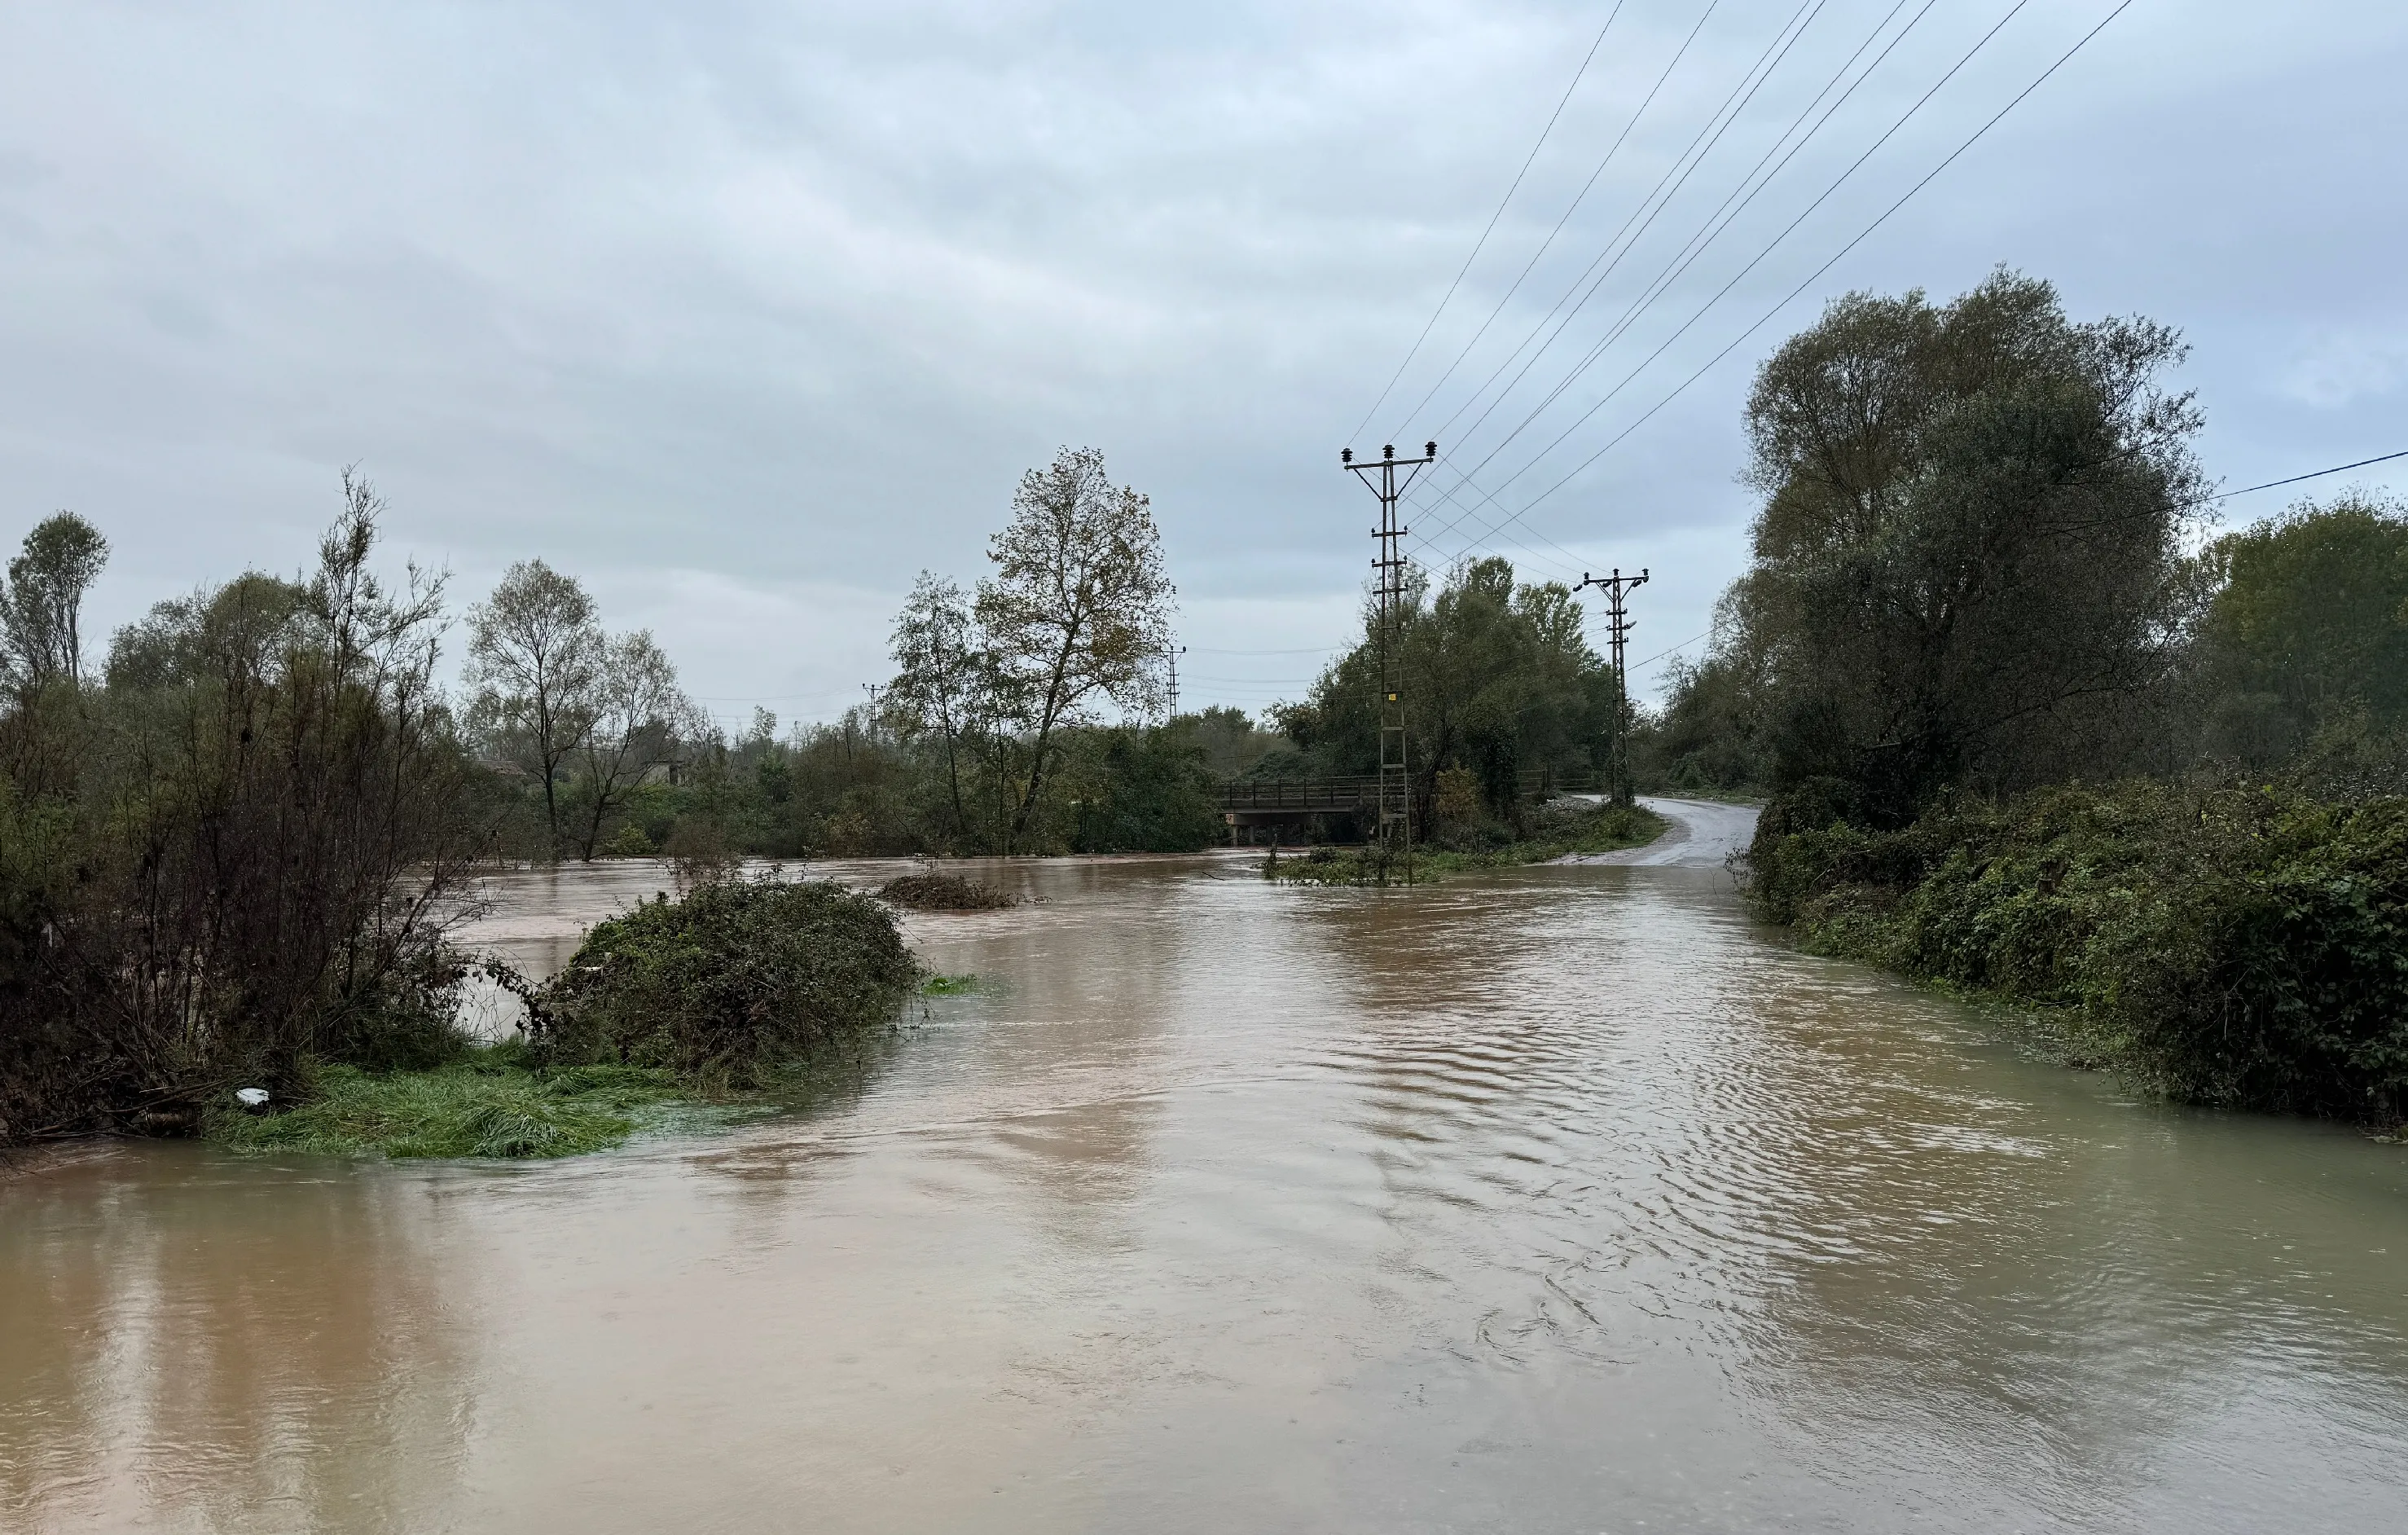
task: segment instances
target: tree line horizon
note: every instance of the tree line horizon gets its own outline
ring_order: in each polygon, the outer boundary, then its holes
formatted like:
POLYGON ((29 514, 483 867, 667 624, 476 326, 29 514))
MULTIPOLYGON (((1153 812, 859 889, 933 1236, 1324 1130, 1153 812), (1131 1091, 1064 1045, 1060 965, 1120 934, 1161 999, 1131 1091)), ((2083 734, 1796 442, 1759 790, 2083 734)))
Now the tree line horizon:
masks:
MULTIPOLYGON (((778 738, 771 714, 731 736, 695 707, 649 631, 611 632, 580 582, 538 560, 521 562, 467 615, 460 687, 442 685, 447 578, 414 566, 380 571, 378 495, 348 471, 314 566, 288 577, 250 570, 155 605, 88 663, 81 600, 108 559, 103 532, 64 512, 35 527, 0 583, 0 1140, 134 1116, 237 1072, 368 1055, 446 1017, 461 965, 442 937, 478 865, 655 854, 694 858, 1185 852, 1221 840, 1217 779, 1369 774, 1379 762, 1373 615, 1302 696, 1256 720, 1229 708, 1161 718, 1175 595, 1147 498, 1083 447, 1024 474, 976 580, 924 571, 892 625, 893 675, 876 703, 778 738)), ((2197 401, 2164 382, 2184 353, 2177 333, 2144 318, 2070 321, 2048 283, 2003 270, 1955 301, 1849 294, 1763 362, 1744 411, 1759 510, 1749 567, 1725 595, 1707 656, 1679 669, 1662 708, 1626 714, 1570 590, 1487 557, 1412 572, 1393 636, 1410 696, 1415 821, 1432 843, 1475 851, 1516 841, 1529 813, 1524 784, 1597 773, 1616 726, 1628 729, 1642 787, 1767 796, 1758 849, 1832 826, 1887 836, 1968 796, 2003 800, 2064 784, 2325 770, 2326 796, 2395 795, 2408 692, 2408 513, 2354 492, 2201 542, 2197 401)))

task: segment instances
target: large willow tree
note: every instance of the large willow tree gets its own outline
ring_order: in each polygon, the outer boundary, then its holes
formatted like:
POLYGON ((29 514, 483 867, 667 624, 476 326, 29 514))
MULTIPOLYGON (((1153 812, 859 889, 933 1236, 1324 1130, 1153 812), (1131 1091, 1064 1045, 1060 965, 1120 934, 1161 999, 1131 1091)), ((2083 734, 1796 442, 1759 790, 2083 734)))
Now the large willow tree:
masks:
POLYGON ((2181 538, 2200 483, 2189 444, 2200 419, 2189 395, 2166 392, 2159 380, 2185 353, 2176 332, 2139 318, 2071 323, 2049 283, 2002 271, 1948 305, 1934 307, 1921 294, 1845 296, 1764 364, 1746 408, 1751 480, 1766 498, 1754 530, 1754 564, 1730 598, 1725 648, 1764 692, 1771 787, 1882 825, 1906 818, 1949 783, 2002 790, 2139 764, 2163 738, 2158 712, 2191 607, 2181 538))

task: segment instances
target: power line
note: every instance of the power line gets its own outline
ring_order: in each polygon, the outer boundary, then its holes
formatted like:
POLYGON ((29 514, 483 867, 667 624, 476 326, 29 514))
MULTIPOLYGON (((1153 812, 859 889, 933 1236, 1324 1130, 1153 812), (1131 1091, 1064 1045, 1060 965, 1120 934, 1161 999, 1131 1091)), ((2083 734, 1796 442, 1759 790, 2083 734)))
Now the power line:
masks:
POLYGON ((1576 90, 1623 6, 1624 0, 1618 0, 1541 132, 1472 250, 1400 366, 1353 434, 1360 437, 1411 364, 1486 243, 1576 90))
MULTIPOLYGON (((1640 294, 1600 338, 1593 343, 1579 362, 1550 388, 1544 396, 1469 473, 1477 474, 1534 422, 1654 306, 1804 150, 1931 10, 1938 0, 1927 0, 1921 9, 1899 30, 1875 58, 1791 145, 1792 137, 1879 36, 1908 1, 1900 0, 1760 158, 1653 280, 1642 285, 1640 294), (1781 152, 1784 144, 1789 145, 1787 153, 1781 152)), ((1620 262, 1620 256, 1598 277, 1570 313, 1495 400, 1467 430, 1467 435, 1478 429, 1568 327, 1572 318, 1589 302, 1620 262)), ((1891 128, 1893 133, 1928 99, 1928 92, 1891 128)), ((1790 233, 1786 229, 1757 256, 1759 260, 1790 233)), ((1947 83, 1945 75, 1933 91, 1947 83)), ((1986 35, 1974 51, 1990 40, 1986 35)), ((1839 179, 1844 181, 1855 166, 1839 179)))
POLYGON ((1643 667, 1675 653, 1702 639, 1711 638, 1713 631, 1710 629, 1666 650, 1639 662, 1633 664, 1634 667, 1643 667))
MULTIPOLYGON (((1460 513, 1449 527, 1457 526, 1467 519, 1477 523, 1490 538, 1505 538, 1540 565, 1549 567, 1568 577, 1571 574, 1575 565, 1556 562, 1519 539, 1504 533, 1501 524, 1492 524, 1477 515, 1477 508, 1468 506, 1457 497, 1454 489, 1440 486, 1435 492, 1440 498, 1458 507, 1460 513)), ((1495 500, 1441 458, 1436 467, 1444 467, 1456 474, 1458 484, 1469 488, 1493 504, 1495 500)), ((1554 541, 1526 529, 1564 555, 1566 560, 1576 563, 1579 557, 1554 541)), ((1416 546, 1435 551, 1435 547, 1429 539, 1413 534, 1416 546)), ((1477 539, 1466 547, 1476 547, 1477 539)))
POLYGON ((2408 456, 2408 449, 2399 452, 2259 484, 2203 498, 2202 504, 2219 501, 2259 491, 2302 481, 2408 456))
MULTIPOLYGON (((1700 232, 1704 237, 1704 242, 1700 244, 1697 235, 1683 248, 1690 252, 1684 260, 1677 252, 1674 261, 1679 264, 1665 273, 1659 273, 1657 279, 1642 289, 1641 297, 1609 331, 1606 336, 1592 347, 1587 354, 1550 390, 1545 399, 1535 409, 1526 415, 1506 438, 1498 442, 1469 472, 1476 473, 1531 424, 1543 410, 1568 388, 1570 384, 1599 358, 1606 348, 1627 332, 1630 325, 1643 313, 1650 308, 1669 292, 1672 282, 1702 253, 1705 248, 1735 221, 1739 214, 1761 194, 1813 138, 1837 112, 1863 85, 1931 9, 1934 0, 1926 0, 1926 5, 1892 37, 1890 41, 1865 69, 1857 74, 1856 79, 1797 141, 1771 170, 1761 178, 1736 208, 1731 209, 1729 217, 1724 220, 1719 227, 1715 227, 1715 220, 1722 217, 1723 208, 1718 208, 1714 215, 1710 215, 1700 232)), ((1772 251, 1809 215, 1842 183, 1890 136, 1894 136, 1899 127, 1927 103, 1932 94, 1946 83, 1947 79, 1963 67, 1964 63, 1971 57, 1973 52, 1978 52, 2015 13, 2023 7, 2023 0, 2018 0, 2017 6, 1998 22, 1955 67, 1920 98, 1870 148, 1836 180, 1806 209, 1765 247, 1728 282, 1695 315, 1662 346, 1618 385, 1605 398, 1601 399, 1555 439, 1503 483, 1508 484, 1533 466, 1583 423, 1595 414, 1596 410, 1624 388, 1674 340, 1718 303, 1745 274, 1772 251)), ((1764 166, 1799 128, 1815 110, 1817 106, 1838 81, 1843 78, 1869 47, 1877 40, 1906 1, 1900 0, 1873 30, 1824 87, 1799 115, 1783 134, 1758 161, 1756 165, 1742 178, 1739 187, 1745 188, 1750 179, 1756 179, 1764 166)), ((1499 512, 1503 512, 1505 509, 1497 501, 1495 492, 1482 492, 1482 499, 1485 504, 1495 506, 1499 512)), ((1440 530, 1440 537, 1452 532, 1461 524, 1459 517, 1446 527, 1440 530)), ((1551 336, 1546 344, 1541 348, 1541 352, 1532 354, 1531 363, 1535 364, 1538 356, 1553 344, 1555 337, 1551 336)), ((1597 284, 1592 284, 1589 295, 1584 295, 1581 301, 1581 305, 1575 307, 1574 312, 1587 302, 1588 296, 1593 296, 1597 284)), ((1517 520, 1514 514, 1506 514, 1502 521, 1509 524, 1517 520)), ((1488 411, 1484 411, 1480 421, 1474 423, 1474 429, 1486 419, 1488 411)), ((1724 206, 1727 208, 1731 201, 1731 197, 1726 197, 1724 206)), ((1505 395, 1500 393, 1496 403, 1501 403, 1505 395)), ((1560 335, 1564 326, 1558 325, 1556 335, 1560 335)), ((1733 197, 1738 196, 1738 189, 1734 189, 1733 197)), ((1508 384, 1507 389, 1509 394, 1513 385, 1508 384)), ((1570 317, 1568 315, 1564 323, 1568 324, 1570 317)), ((1514 381, 1518 383, 1521 375, 1517 375, 1514 381)), ((1602 273, 1598 280, 1601 284, 1603 278, 1602 273)), ((1501 483, 1497 489, 1501 491, 1504 487, 1501 483)), ((1526 374, 1527 365, 1522 371, 1526 374)), ((1492 403, 1491 411, 1496 407, 1492 403)))
MULTIPOLYGON (((1887 221, 2068 63, 2134 2, 2121 0, 2113 10, 1942 160, 1868 225, 1742 332, 1627 426, 1569 472, 1504 520, 1508 524, 1518 522, 1539 504, 1554 495, 1665 408, 1780 313, 1887 221)), ((1724 296, 1739 280, 1736 276, 1696 315, 1644 361, 1613 390, 1614 395, 1652 363, 1724 296)), ((1602 399, 1580 419, 1584 422, 1606 402, 1602 399)), ((1512 478, 1516 478, 1539 462, 1535 458, 1512 478)))
MULTIPOLYGON (((2029 0, 2016 0, 2005 15, 1996 23, 1937 81, 1928 89, 1887 129, 1854 161, 1801 211, 1753 258, 1736 273, 1685 322, 1679 327, 1623 379, 1571 423, 1555 438, 1525 463, 1521 468, 1516 470, 1494 489, 1500 491, 1538 466, 1549 452, 1567 439, 1607 404, 1614 398, 1641 374, 1649 366, 1676 342, 1692 327, 1702 319, 1751 272, 1768 257, 1825 202, 1860 168, 1922 108, 1952 79, 1958 73, 2024 8, 2029 4, 2029 0)), ((2040 81, 2036 80, 1996 116, 1971 137, 1963 144, 1937 167, 1921 180, 1885 212, 1846 247, 1808 280, 1809 284, 1817 279, 1857 243, 1866 237, 1911 197, 1950 164, 1977 139, 1992 125, 2026 95, 2029 94, 2031 90, 2036 89, 2040 81)), ((1566 380, 1567 384, 1594 363, 1598 353, 1594 353, 1588 358, 1584 360, 1566 380)), ((1525 513, 1539 499, 1543 499, 1545 494, 1553 494, 1553 488, 1525 506, 1522 509, 1525 513)), ((1505 517, 1505 522, 1510 524, 1517 520, 1521 514, 1517 512, 1505 517)), ((2047 79, 2049 74, 2053 74, 2057 65, 2052 65, 2050 70, 2041 77, 2041 80, 2047 79)), ((1663 404, 1668 404, 1671 396, 1668 396, 1654 409, 1660 409, 1663 404)), ((1593 462, 1597 454, 1593 454, 1581 467, 1585 467, 1587 462, 1593 462)), ((1530 420, 1535 420, 1536 412, 1523 423, 1526 427, 1530 420)), ((2128 5, 2132 0, 2124 0, 2124 5, 2128 5)), ((2081 44, 2077 43, 2074 50, 2079 50, 2081 44)), ((1806 284, 1800 284, 1800 292, 1806 284)), ((1573 473, 1577 474, 1581 470, 1575 469, 1573 473)), ((1561 481, 1555 488, 1560 488, 1561 481)), ((1517 435, 1521 428, 1516 428, 1517 435)), ((2066 57, 2071 57, 2070 52, 2066 57)), ((1653 409, 1648 414, 1653 415, 1653 409)))
MULTIPOLYGON (((1784 131, 1779 136, 1753 167, 1742 177, 1738 184, 1713 214, 1709 215, 1698 235, 1693 235, 1683 248, 1684 251, 1690 252, 1684 261, 1677 251, 1674 260, 1680 265, 1667 274, 1659 273, 1657 279, 1642 288, 1641 298, 1609 332, 1601 341, 1596 345, 1578 366, 1551 390, 1546 400, 1541 402, 1539 409, 1532 412, 1510 434, 1494 448, 1469 472, 1456 469, 1450 460, 1444 466, 1456 475, 1459 482, 1469 486, 1484 505, 1496 507, 1500 513, 1505 510, 1498 501, 1494 493, 1481 490, 1477 485, 1471 483, 1471 475, 1476 473, 1489 462, 1523 430, 1535 419, 1537 414, 1562 393, 1583 369, 1593 363, 1601 352, 1603 348, 1627 330, 1628 326, 1641 313, 1668 292, 1673 280, 1693 263, 1698 255, 1735 221, 1739 213, 1754 201, 1821 130, 1845 103, 1854 95, 1931 9, 1937 0, 1926 0, 1923 6, 1911 20, 1891 37, 1890 41, 1867 67, 1849 84, 1805 133, 1770 172, 1759 177, 1765 166, 1799 128, 1840 81, 1844 79, 1868 49, 1880 37, 1909 0, 1899 0, 1871 31, 1802 109, 1784 131), (1739 197, 1742 191, 1748 188, 1751 181, 1755 182, 1753 190, 1747 191, 1746 197, 1741 201, 1737 208, 1731 208, 1729 217, 1722 220, 1720 226, 1716 226, 1715 221, 1722 216, 1726 208, 1730 208, 1733 198, 1739 197), (1702 235, 1704 243, 1699 243, 1702 235)), ((1598 274, 1597 280, 1589 284, 1589 290, 1565 317, 1563 321, 1532 355, 1529 362, 1515 377, 1513 382, 1507 385, 1505 392, 1499 394, 1494 403, 1476 419, 1470 430, 1476 430, 1503 400, 1520 380, 1562 333, 1571 320, 1595 294, 1620 261, 1621 256, 1615 256, 1612 265, 1608 265, 1605 271, 1598 274)), ((1588 270, 1584 272, 1556 302, 1547 316, 1542 318, 1522 343, 1515 348, 1473 395, 1472 400, 1479 398, 1521 351, 1522 348, 1535 338, 1557 310, 1561 309, 1565 301, 1580 289, 1582 282, 1587 280, 1590 272, 1596 270, 1597 262, 1593 260, 1588 270)), ((1459 515, 1433 538, 1421 540, 1424 546, 1436 552, 1435 538, 1444 536, 1458 529, 1465 518, 1459 515)), ((1570 552, 1542 534, 1537 534, 1542 541, 1572 557, 1570 552)), ((1612 251, 1613 243, 1621 239, 1621 231, 1617 231, 1613 240, 1609 241, 1605 251, 1601 251, 1598 260, 1601 261, 1612 251)), ((1501 524, 1489 524, 1481 519, 1473 518, 1482 523, 1483 527, 1494 535, 1501 524)), ((1466 541, 1466 550, 1478 547, 1484 540, 1477 538, 1470 538, 1466 541)), ((1468 409, 1470 401, 1467 401, 1466 406, 1458 409, 1455 417, 1450 417, 1450 423, 1460 416, 1462 409, 1468 409)), ((1651 215, 1647 225, 1642 226, 1640 233, 1643 235, 1646 227, 1652 226, 1656 215, 1651 215)), ((1664 204, 1658 205, 1656 211, 1658 216, 1669 204, 1669 197, 1664 204)), ((1691 164, 1690 168, 1692 172, 1702 160, 1701 156, 1698 161, 1691 164)), ((1451 495, 1447 497, 1460 507, 1461 502, 1451 495)), ((1622 253, 1627 255, 1631 247, 1626 246, 1622 253)), ((1510 523, 1512 519, 1509 515, 1503 520, 1510 523)), ((1686 177, 1685 172, 1682 179, 1685 184, 1686 177)), ((1625 230, 1629 226, 1626 220, 1625 230)), ((1694 139, 1691 148, 1696 148, 1694 139)), ((1659 180, 1659 191, 1663 183, 1659 180)), ((1684 151, 1684 158, 1688 151, 1684 151)))
MULTIPOLYGON (((1521 340, 1506 355, 1472 393, 1436 430, 1441 435, 1449 434, 1460 416, 1486 395, 1489 389, 1559 313, 1564 312, 1563 320, 1524 366, 1523 373, 1552 345, 1555 337, 1586 303, 1588 299, 1670 207, 1670 202, 1755 97, 1824 8, 1823 0, 1813 0, 1811 14, 1804 4, 1786 22, 1737 84, 1694 136, 1601 249, 1521 340), (1588 284, 1589 291, 1565 313, 1565 305, 1580 293, 1584 284, 1588 284), (1606 264, 1602 273, 1598 269, 1600 262, 1606 264)), ((1496 407, 1494 402, 1466 431, 1466 435, 1476 431, 1496 407)), ((1886 26, 1889 18, 1885 17, 1881 26, 1886 26)), ((1435 385, 1429 395, 1434 395, 1437 391, 1435 385)), ((1509 382, 1506 393, 1514 386, 1509 382)), ((1907 0, 1898 0, 1901 7, 1907 0)), ((1517 374, 1514 382, 1522 376, 1517 374)))
MULTIPOLYGON (((1619 151, 1686 53, 1718 5, 1720 0, 1712 0, 1698 21, 1615 139, 1539 248, 1476 332, 1438 380, 1406 417, 1406 424, 1425 408, 1446 380, 1469 353, 1487 330, 1503 312, 1504 308, 1569 222, 1619 151)), ((1383 401, 1387 394, 1383 391, 1383 401)))

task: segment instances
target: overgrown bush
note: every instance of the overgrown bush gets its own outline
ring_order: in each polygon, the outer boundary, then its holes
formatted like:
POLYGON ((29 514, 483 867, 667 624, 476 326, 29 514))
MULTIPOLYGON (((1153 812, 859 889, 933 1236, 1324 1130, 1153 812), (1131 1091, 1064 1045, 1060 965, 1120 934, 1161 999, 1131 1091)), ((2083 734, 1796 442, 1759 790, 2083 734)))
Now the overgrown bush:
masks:
POLYGON ((1752 855, 1753 894, 1767 916, 1799 925, 1811 947, 1875 960, 1912 974, 2065 1011, 2077 1025, 2083 1049, 2187 1100, 2393 1124, 2408 1113, 2408 797, 2334 803, 2280 784, 2171 787, 2141 782, 2102 792, 2071 787, 2042 791, 2005 805, 1945 804, 1897 832, 1869 832, 1835 820, 1818 829, 1798 824, 1795 810, 1767 816, 1752 855))
POLYGON ((878 892, 882 898, 898 905, 922 910, 943 911, 968 911, 1005 909, 1017 903, 1010 893, 963 877, 931 872, 900 877, 886 882, 878 892))
POLYGON ((829 1045, 889 1021, 918 984, 919 971, 886 909, 876 901, 830 883, 725 880, 701 884, 678 900, 663 897, 594 927, 563 972, 534 993, 530 1025, 538 1058, 556 1065, 612 1064, 662 1069, 707 1088, 755 1089, 829 1045))

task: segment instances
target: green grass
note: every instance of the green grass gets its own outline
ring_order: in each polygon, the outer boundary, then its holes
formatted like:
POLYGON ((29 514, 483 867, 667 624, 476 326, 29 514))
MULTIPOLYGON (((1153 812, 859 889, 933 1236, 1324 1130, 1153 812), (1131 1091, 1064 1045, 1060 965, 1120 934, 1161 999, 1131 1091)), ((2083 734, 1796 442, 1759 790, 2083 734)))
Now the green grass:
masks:
POLYGON ((972 994, 982 989, 979 978, 972 974, 953 976, 937 974, 926 977, 922 983, 920 989, 921 995, 930 997, 947 997, 972 994))
POLYGON ((481 1049, 464 1061, 427 1070, 373 1073, 338 1066, 319 1069, 309 1101, 280 1112, 254 1116, 231 1108, 210 1115, 208 1139, 237 1150, 412 1158, 437 1157, 553 1158, 606 1150, 623 1143, 632 1133, 670 1120, 681 1098, 667 1072, 615 1066, 580 1066, 541 1072, 529 1067, 515 1045, 481 1049))
MULTIPOLYGON (((1542 816, 1526 839, 1488 848, 1438 847, 1414 853, 1412 873, 1415 882, 1426 882, 1469 872, 1543 862, 1573 854, 1596 854, 1645 845, 1662 835, 1669 823, 1642 808, 1601 806, 1542 816)), ((1323 847, 1266 861, 1265 876, 1290 882, 1356 885, 1382 883, 1382 866, 1376 849, 1323 847)), ((1402 859, 1392 859, 1385 868, 1385 883, 1402 883, 1406 875, 1402 859)))

